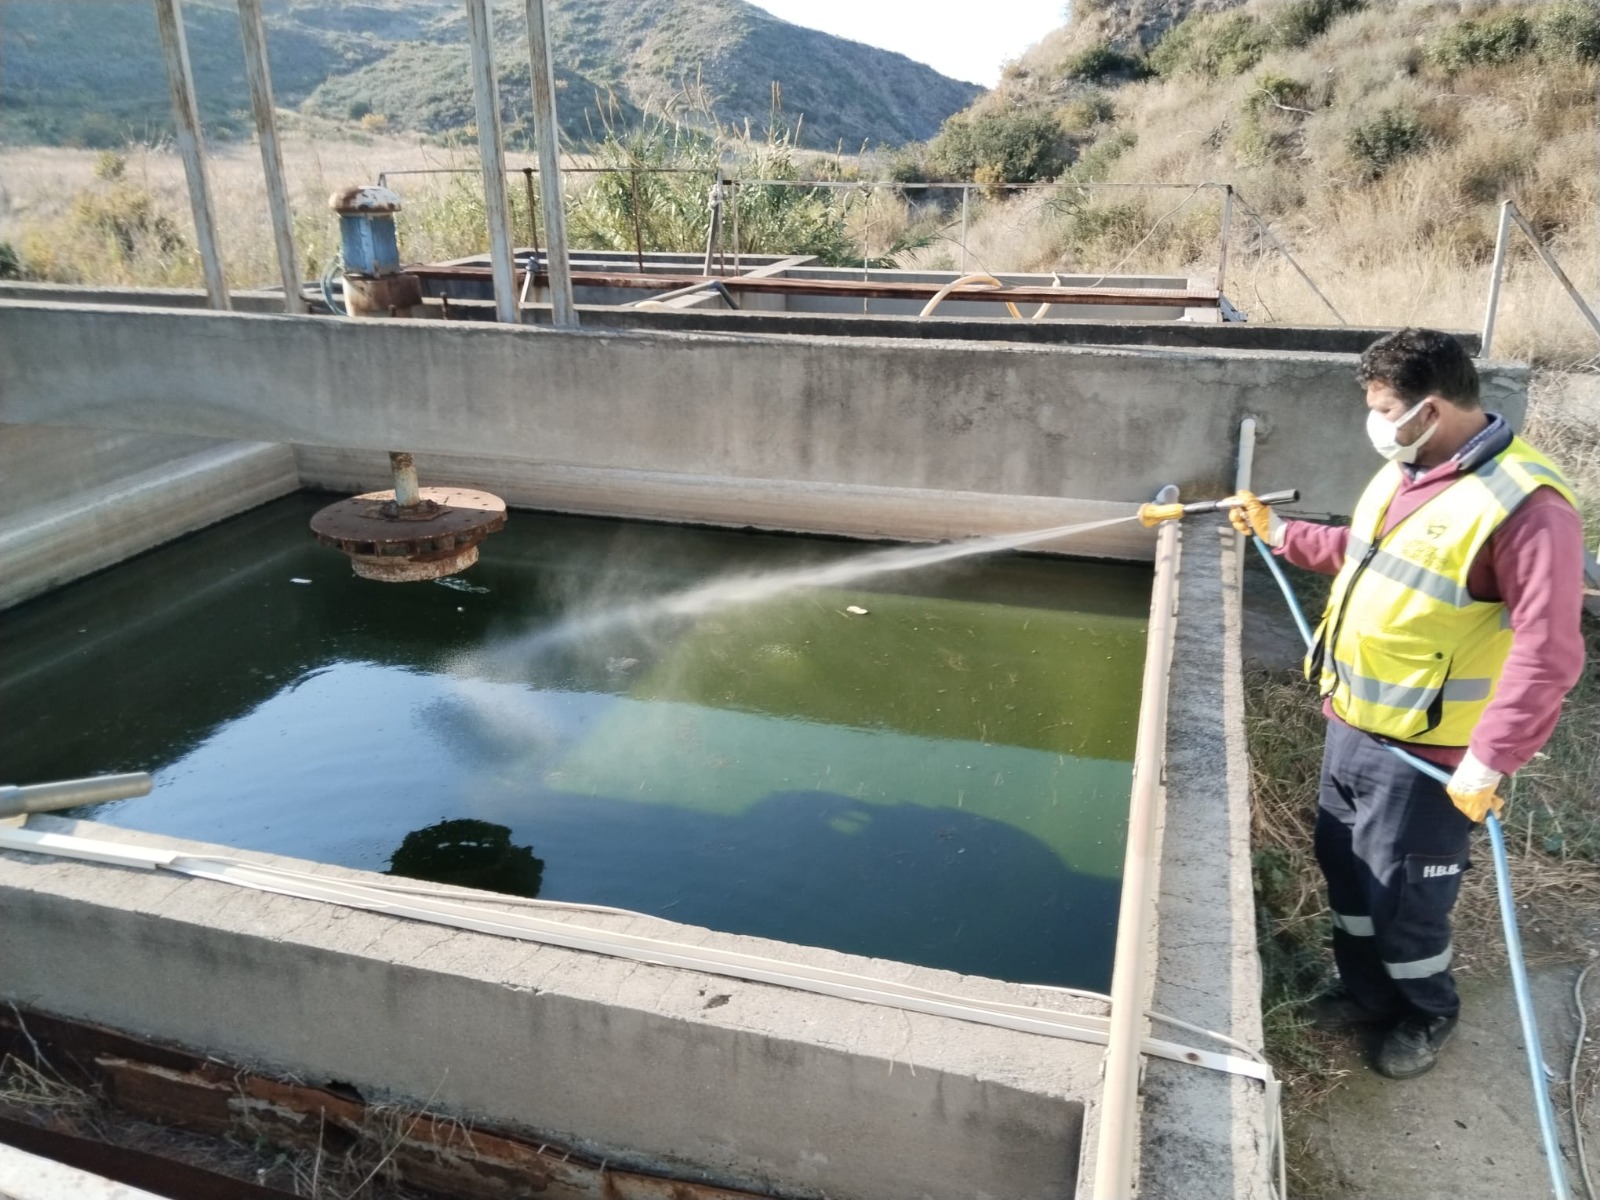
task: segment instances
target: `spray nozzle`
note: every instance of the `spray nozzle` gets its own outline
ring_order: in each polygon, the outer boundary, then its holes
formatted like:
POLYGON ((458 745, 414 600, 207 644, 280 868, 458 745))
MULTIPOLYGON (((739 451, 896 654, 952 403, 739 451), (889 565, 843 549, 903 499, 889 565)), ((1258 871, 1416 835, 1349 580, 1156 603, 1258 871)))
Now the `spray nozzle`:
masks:
MULTIPOLYGON (((1153 527, 1165 521, 1180 519, 1186 516, 1225 511, 1242 503, 1238 496, 1230 496, 1222 499, 1189 503, 1147 503, 1140 506, 1137 516, 1145 527, 1153 527)), ((1300 495, 1297 488, 1255 496, 1258 502, 1269 506, 1297 501, 1300 495)))

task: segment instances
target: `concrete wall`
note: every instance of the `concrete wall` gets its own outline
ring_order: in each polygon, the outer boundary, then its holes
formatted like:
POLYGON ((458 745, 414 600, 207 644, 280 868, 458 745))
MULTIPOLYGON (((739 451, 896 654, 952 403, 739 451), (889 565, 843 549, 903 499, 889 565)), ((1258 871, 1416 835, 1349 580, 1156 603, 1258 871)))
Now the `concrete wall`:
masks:
MULTIPOLYGON (((1073 1195, 1085 1098, 1095 1093, 1098 1047, 469 932, 153 872, 0 853, 0 997, 321 1083, 343 1080, 373 1099, 392 1097, 529 1131, 612 1160, 785 1195, 866 1200, 957 1196, 1017 1200, 1065 1200, 1073 1195)), ((637 918, 584 913, 575 920, 1024 1004, 1038 997, 1020 986, 637 918)), ((342 877, 357 873, 47 817, 32 825, 124 841, 285 863, 342 877)))
MULTIPOLYGON (((372 450, 391 449, 685 479, 979 493, 1006 501, 1059 497, 1133 505, 1174 481, 1190 496, 1224 495, 1231 481, 1238 421, 1251 413, 1261 422, 1256 472, 1263 489, 1299 486, 1307 513, 1345 513, 1378 462, 1366 442, 1354 355, 1016 345, 940 341, 559 330, 430 322, 367 322, 0 300, 0 420, 372 450)), ((1483 366, 1487 402, 1518 423, 1525 407, 1526 370, 1501 364, 1483 366)), ((827 531, 825 520, 799 504, 783 527, 827 531)), ((678 518, 664 496, 658 517, 678 518)))
POLYGON ((299 481, 293 454, 287 447, 272 444, 223 442, 205 438, 60 427, 0 425, 0 609, 297 489, 299 481))

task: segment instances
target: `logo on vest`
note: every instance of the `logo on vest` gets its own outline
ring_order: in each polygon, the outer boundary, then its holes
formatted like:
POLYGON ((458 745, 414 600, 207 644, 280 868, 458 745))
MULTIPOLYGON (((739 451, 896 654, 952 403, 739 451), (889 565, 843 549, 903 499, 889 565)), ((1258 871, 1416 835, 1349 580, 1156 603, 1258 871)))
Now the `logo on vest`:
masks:
POLYGON ((1458 864, 1429 864, 1422 867, 1422 875, 1423 879, 1459 875, 1462 867, 1458 864))
POLYGON ((1426 534, 1429 539, 1438 540, 1449 530, 1450 524, 1446 519, 1436 518, 1428 523, 1426 527, 1426 534))

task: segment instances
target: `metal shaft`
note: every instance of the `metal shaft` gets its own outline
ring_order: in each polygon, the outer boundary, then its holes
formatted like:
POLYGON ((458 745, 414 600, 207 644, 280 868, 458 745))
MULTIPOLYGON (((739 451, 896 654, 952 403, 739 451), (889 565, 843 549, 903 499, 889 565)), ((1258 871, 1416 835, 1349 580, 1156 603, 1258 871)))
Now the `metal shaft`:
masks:
POLYGON ((391 452, 390 455, 396 505, 401 508, 415 508, 421 501, 418 479, 412 455, 404 452, 391 452))
POLYGON ((290 313, 305 313, 306 307, 301 292, 301 278, 295 249, 292 214, 276 127, 270 72, 260 0, 238 0, 238 10, 246 70, 249 81, 280 275, 285 294, 285 310, 290 313))
POLYGON ((147 795, 153 786, 148 773, 138 772, 23 786, 0 786, 0 819, 35 813, 41 813, 147 795))
POLYGON ((539 162, 539 176, 544 217, 553 324, 558 327, 577 327, 578 317, 574 301, 564 211, 553 64, 544 0, 526 0, 530 67, 530 79, 539 162))
POLYGON ((519 318, 512 263, 510 229, 500 105, 487 0, 466 0, 474 93, 485 196, 497 319, 506 323, 517 323, 519 318))
POLYGON ((208 299, 211 307, 221 310, 231 309, 215 228, 201 142, 201 126, 184 32, 180 0, 155 0, 155 9, 174 116, 176 140, 184 166, 208 299))

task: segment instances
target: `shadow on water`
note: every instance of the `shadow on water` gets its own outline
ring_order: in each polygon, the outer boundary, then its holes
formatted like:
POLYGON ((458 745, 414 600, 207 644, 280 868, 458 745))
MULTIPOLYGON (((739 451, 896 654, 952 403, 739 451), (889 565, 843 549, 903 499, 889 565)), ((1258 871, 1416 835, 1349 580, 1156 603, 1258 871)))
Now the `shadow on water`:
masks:
POLYGON ((471 818, 457 818, 439 822, 407 834, 390 859, 387 874, 446 885, 483 890, 538 899, 542 886, 544 861, 534 856, 530 847, 512 844, 509 827, 471 818))
POLYGON ((825 791, 777 792, 733 816, 637 805, 630 800, 541 796, 536 804, 540 819, 521 830, 472 818, 445 821, 408 834, 390 861, 388 874, 533 897, 540 895, 547 858, 557 865, 558 884, 545 889, 541 898, 615 906, 715 929, 991 977, 1106 990, 1109 980, 1120 886, 1117 882, 1073 871, 1036 839, 1004 823, 958 811, 906 805, 874 806, 825 791), (537 840, 542 858, 513 840, 537 840))

